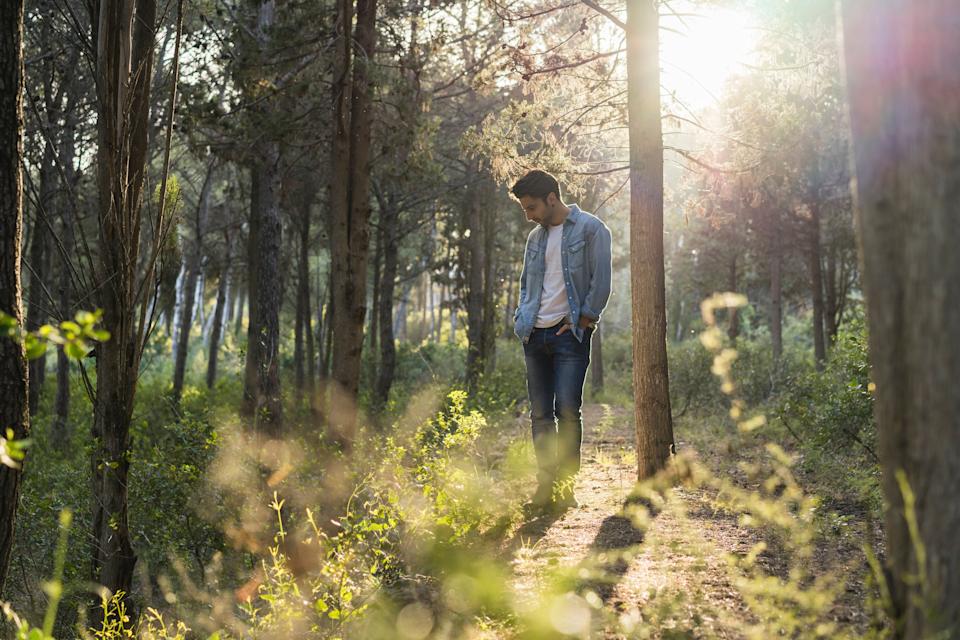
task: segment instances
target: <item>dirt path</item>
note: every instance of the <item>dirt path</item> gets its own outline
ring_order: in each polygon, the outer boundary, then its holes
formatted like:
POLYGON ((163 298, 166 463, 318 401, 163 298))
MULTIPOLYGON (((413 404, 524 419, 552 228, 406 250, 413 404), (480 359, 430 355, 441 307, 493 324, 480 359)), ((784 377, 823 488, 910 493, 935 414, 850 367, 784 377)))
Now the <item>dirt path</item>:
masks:
POLYGON ((659 637, 740 638, 738 630, 748 618, 746 607, 730 581, 725 554, 745 554, 755 541, 751 533, 738 527, 728 515, 715 512, 703 492, 678 489, 642 532, 621 512, 634 481, 636 468, 630 415, 606 405, 587 405, 584 409, 585 428, 582 469, 575 488, 580 506, 556 518, 544 517, 527 522, 512 542, 514 586, 518 602, 533 606, 559 575, 572 576, 586 603, 592 603, 588 633, 590 637, 620 638, 639 626, 657 628, 659 637))

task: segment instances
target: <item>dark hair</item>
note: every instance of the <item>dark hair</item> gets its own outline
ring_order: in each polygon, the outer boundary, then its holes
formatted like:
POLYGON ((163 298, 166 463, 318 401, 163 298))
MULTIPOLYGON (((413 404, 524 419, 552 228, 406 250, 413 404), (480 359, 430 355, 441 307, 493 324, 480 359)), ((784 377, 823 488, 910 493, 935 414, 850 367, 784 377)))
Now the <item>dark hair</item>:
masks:
POLYGON ((524 196, 529 196, 539 198, 545 200, 551 192, 555 194, 560 199, 560 190, 558 181, 554 176, 542 170, 536 169, 530 171, 516 182, 511 189, 512 194, 518 199, 524 196))

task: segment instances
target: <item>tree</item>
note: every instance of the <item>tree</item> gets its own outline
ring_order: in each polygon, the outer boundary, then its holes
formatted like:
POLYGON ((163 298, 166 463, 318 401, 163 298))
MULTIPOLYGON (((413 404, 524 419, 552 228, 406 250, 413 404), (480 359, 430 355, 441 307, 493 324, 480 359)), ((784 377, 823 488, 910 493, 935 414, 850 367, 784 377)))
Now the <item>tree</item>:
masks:
POLYGON ((330 190, 331 230, 331 255, 333 290, 333 379, 343 397, 333 401, 332 426, 336 437, 349 445, 355 434, 366 299, 370 204, 370 169, 369 162, 372 101, 372 69, 376 36, 377 0, 357 0, 356 27, 352 28, 354 11, 353 0, 337 0, 336 50, 333 73, 334 128, 330 190), (357 49, 354 56, 351 45, 357 49))
POLYGON ((147 160, 151 84, 157 14, 155 0, 101 0, 94 38, 96 45, 97 130, 96 181, 98 200, 99 254, 95 262, 97 303, 103 310, 103 326, 112 338, 96 348, 97 373, 93 425, 93 493, 92 578, 113 592, 129 593, 136 561, 128 523, 128 493, 131 442, 130 429, 142 354, 150 332, 147 312, 154 287, 154 272, 172 225, 167 206, 167 175, 178 72, 183 0, 178 1, 176 43, 173 58, 171 92, 166 117, 166 141, 158 206, 145 231, 141 214, 147 160))
POLYGON ((869 333, 869 352, 876 389, 875 415, 878 423, 886 511, 887 563, 898 638, 944 637, 960 629, 960 509, 956 508, 960 484, 960 395, 955 391, 960 374, 960 226, 956 225, 960 208, 960 67, 960 7, 948 0, 924 2, 844 0, 843 29, 855 177, 857 217, 869 333))
POLYGON ((665 467, 674 446, 667 368, 665 288, 663 233, 663 149, 661 123, 659 54, 659 18, 657 5, 647 0, 628 0, 626 25, 630 164, 630 206, 631 226, 630 237, 632 296, 633 366, 638 474, 641 479, 651 476, 665 467))
MULTIPOLYGON (((24 319, 20 273, 23 220, 23 186, 21 168, 23 153, 23 110, 22 101, 24 82, 23 49, 23 0, 0 3, 0 246, 0 311, 9 315, 20 325, 24 319)), ((10 428, 16 440, 28 437, 30 427, 28 401, 28 367, 24 345, 18 341, 0 338, 0 431, 3 438, 10 428)), ((3 589, 10 560, 23 470, 0 464, 0 595, 3 589)))

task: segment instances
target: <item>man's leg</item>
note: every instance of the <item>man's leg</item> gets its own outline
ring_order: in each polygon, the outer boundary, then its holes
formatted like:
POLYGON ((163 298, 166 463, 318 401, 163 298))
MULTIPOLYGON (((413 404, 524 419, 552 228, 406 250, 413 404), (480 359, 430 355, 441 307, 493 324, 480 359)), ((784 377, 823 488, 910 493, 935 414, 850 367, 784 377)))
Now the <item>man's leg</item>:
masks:
POLYGON ((528 342, 524 344, 524 348, 533 442, 538 466, 537 475, 539 486, 548 497, 556 472, 557 458, 557 428, 554 410, 555 380, 552 357, 544 342, 544 330, 535 329, 528 342))
POLYGON ((558 419, 558 479, 561 483, 570 482, 580 469, 581 455, 581 447, 583 428, 581 411, 583 386, 589 361, 592 330, 588 329, 581 344, 570 331, 558 336, 555 341, 554 369, 556 396, 555 412, 558 419))

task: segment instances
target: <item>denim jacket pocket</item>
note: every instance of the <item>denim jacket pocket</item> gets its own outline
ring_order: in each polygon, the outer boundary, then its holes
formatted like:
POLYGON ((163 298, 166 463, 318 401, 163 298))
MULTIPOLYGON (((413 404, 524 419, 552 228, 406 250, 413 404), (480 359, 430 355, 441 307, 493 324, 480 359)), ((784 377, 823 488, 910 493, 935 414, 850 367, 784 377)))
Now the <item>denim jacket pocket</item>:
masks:
POLYGON ((575 269, 582 267, 584 263, 585 247, 585 240, 581 238, 573 241, 569 246, 567 254, 568 264, 570 268, 575 269))

